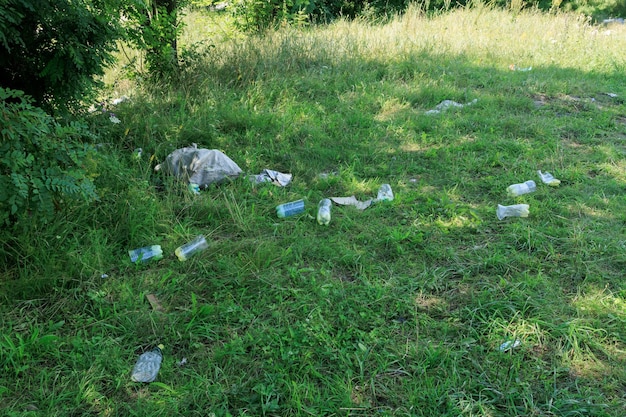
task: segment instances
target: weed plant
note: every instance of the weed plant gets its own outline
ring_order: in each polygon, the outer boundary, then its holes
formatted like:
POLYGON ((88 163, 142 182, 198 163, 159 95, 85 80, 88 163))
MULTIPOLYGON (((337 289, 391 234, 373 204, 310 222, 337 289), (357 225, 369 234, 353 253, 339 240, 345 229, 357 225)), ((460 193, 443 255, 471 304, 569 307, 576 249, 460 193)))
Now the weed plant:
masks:
POLYGON ((221 30, 206 32, 206 25, 219 28, 215 15, 191 14, 187 45, 201 41, 214 45, 198 55, 176 84, 147 87, 124 79, 111 84, 111 97, 127 94, 132 98, 113 109, 121 123, 113 125, 100 112, 91 116, 92 129, 102 137, 97 159, 99 201, 86 207, 78 204, 44 227, 26 224, 13 240, 20 262, 2 268, 1 413, 8 416, 575 416, 622 416, 626 414, 626 314, 625 253, 626 28, 592 26, 583 16, 525 11, 510 12, 479 5, 428 18, 416 7, 384 24, 359 20, 297 30, 286 28, 252 38, 221 30), (152 171, 172 150, 192 144, 225 152, 246 174, 193 196, 182 183, 152 171), (315 222, 317 201, 325 197, 353 195, 362 200, 374 197, 382 183, 390 183, 396 199, 363 210, 335 205, 328 228, 315 222), (163 365, 155 383, 131 383, 130 372, 138 355, 160 343, 165 344, 163 365), (294 174, 291 185, 254 184, 246 178, 266 168, 294 174), (186 262, 176 260, 174 249, 203 233, 211 246, 186 262), (127 258, 128 249, 161 244, 165 258, 136 266, 127 258), (275 205, 302 198, 307 202, 305 214, 278 220, 275 205), (496 205, 530 204, 530 217, 496 219, 496 205), (538 183, 534 193, 508 198, 506 186, 532 179, 538 183), (444 100, 475 104, 434 114, 425 113, 444 100), (562 181, 558 188, 540 182, 536 170, 549 171, 562 181), (151 306, 147 294, 154 294, 160 305, 151 306), (517 341, 516 348, 500 349, 503 343, 517 341), (195 29, 210 39, 193 39, 195 29), (141 158, 133 158, 135 148, 144 149, 141 158))

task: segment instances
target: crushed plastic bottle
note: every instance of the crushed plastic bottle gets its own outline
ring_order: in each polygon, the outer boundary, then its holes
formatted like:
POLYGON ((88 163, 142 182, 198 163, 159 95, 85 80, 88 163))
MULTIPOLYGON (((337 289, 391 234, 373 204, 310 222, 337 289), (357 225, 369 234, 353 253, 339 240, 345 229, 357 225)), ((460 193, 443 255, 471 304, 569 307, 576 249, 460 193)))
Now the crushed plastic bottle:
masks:
POLYGON ((498 205, 496 214, 499 220, 502 220, 507 217, 529 217, 529 204, 519 204, 507 206, 503 206, 499 204, 498 205))
POLYGON ((550 186, 556 187, 560 185, 561 181, 560 180, 555 178, 552 174, 548 172, 544 173, 543 174, 541 170, 538 170, 537 172, 543 183, 547 184, 550 186))
POLYGON ((276 207, 277 216, 280 218, 288 217, 302 213, 305 211, 305 204, 303 199, 291 202, 282 204, 276 207))
POLYGON ((499 350, 502 352, 506 352, 506 351, 514 349, 520 346, 521 345, 521 341, 519 339, 515 339, 515 340, 506 341, 499 346, 499 350))
POLYGON ((138 262, 144 263, 150 260, 157 260, 163 258, 163 253, 162 249, 160 245, 152 245, 128 251, 131 262, 135 263, 138 262))
POLYGON ((321 225, 329 225, 331 218, 331 211, 332 203, 330 199, 326 198, 320 201, 318 205, 317 222, 321 225))
POLYGON ((209 247, 204 235, 199 235, 193 240, 179 247, 175 250, 175 254, 181 262, 186 260, 193 255, 209 247))
POLYGON ((378 191, 377 197, 377 201, 392 201, 394 198, 393 192, 391 187, 390 184, 382 184, 378 191))
POLYGON ((510 196, 517 196, 533 192, 536 190, 536 183, 531 180, 522 183, 510 185, 507 189, 507 194, 510 196))
POLYGON ((161 343, 158 346, 151 350, 140 355, 133 369, 131 377, 132 381, 137 382, 144 382, 146 383, 153 382, 156 378, 160 369, 163 357, 162 352, 164 347, 161 343))

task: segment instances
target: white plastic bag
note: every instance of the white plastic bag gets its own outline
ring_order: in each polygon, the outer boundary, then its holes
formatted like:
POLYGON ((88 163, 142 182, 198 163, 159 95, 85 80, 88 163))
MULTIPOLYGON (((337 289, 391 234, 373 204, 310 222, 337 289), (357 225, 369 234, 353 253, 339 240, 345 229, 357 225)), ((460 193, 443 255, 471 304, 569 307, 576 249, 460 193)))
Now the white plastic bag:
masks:
POLYGON ((239 166, 221 151, 198 148, 196 144, 191 144, 193 146, 184 148, 178 149, 167 156, 165 162, 154 167, 156 171, 161 170, 165 172, 187 181, 191 184, 197 184, 200 188, 204 188, 213 183, 218 183, 228 179, 233 179, 240 175, 242 171, 239 166))

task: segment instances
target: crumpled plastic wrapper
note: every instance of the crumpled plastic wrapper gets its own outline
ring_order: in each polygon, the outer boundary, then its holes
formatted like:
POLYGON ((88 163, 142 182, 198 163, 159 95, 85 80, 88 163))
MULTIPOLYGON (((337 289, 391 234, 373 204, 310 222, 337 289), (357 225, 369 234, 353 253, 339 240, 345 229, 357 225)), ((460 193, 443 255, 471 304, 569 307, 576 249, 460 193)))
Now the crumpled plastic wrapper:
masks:
POLYGON ((474 104, 479 100, 475 99, 465 104, 463 104, 450 100, 445 100, 440 103, 433 109, 426 111, 425 114, 429 115, 434 114, 438 114, 450 108, 460 108, 474 104))
POLYGON ((268 169, 264 169, 260 174, 256 175, 251 175, 247 178, 256 183, 270 182, 276 185, 284 187, 290 183, 292 179, 292 174, 287 174, 272 170, 268 169))

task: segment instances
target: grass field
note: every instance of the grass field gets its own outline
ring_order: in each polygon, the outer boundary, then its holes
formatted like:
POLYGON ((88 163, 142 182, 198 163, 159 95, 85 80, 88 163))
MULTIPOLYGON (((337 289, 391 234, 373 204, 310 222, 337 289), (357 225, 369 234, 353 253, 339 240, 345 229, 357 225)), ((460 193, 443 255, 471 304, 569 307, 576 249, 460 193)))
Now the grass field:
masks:
POLYGON ((626 416, 626 158, 626 26, 592 26, 585 18, 569 14, 516 13, 479 6, 428 18, 416 8, 388 22, 361 20, 301 29, 281 29, 259 38, 240 35, 219 15, 190 14, 183 47, 202 41, 210 48, 196 49, 177 85, 148 86, 123 77, 122 64, 108 73, 109 98, 128 95, 131 100, 90 116, 91 129, 100 136, 98 156, 91 162, 101 201, 68 209, 45 227, 23 223, 12 244, 21 262, 1 269, 0 415, 18 416, 626 416), (225 152, 246 174, 193 196, 184 185, 153 170, 172 150, 192 144, 225 152), (317 201, 326 197, 374 198, 383 182, 392 186, 396 199, 363 209, 333 205, 330 226, 315 223, 317 201), (133 383, 129 377, 137 356, 159 344, 165 345, 163 364, 155 383, 133 383), (178 262, 173 250, 201 233, 207 237, 209 248, 186 262, 178 262), (294 175, 291 185, 254 184, 245 177, 267 168, 294 175), (164 248, 164 259, 140 265, 130 263, 127 250, 157 244, 164 248), (497 220, 496 205, 529 204, 529 217, 497 220), (284 219, 276 218, 276 205, 304 198, 306 213, 284 219), (528 180, 537 182, 537 191, 517 197, 507 197, 507 186, 528 180), (444 100, 475 104, 434 114, 426 113, 444 100), (541 183, 536 170, 548 171, 562 181, 557 188, 541 183), (111 124, 108 112, 114 112, 121 123, 111 124), (150 305, 149 293, 160 305, 150 305), (132 155, 141 146, 141 159, 132 155))

